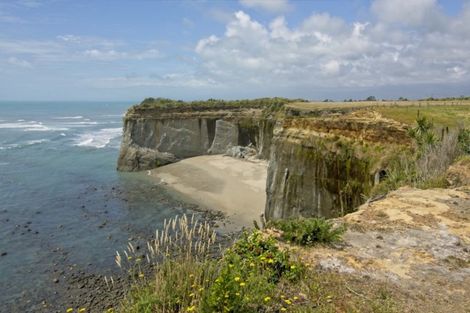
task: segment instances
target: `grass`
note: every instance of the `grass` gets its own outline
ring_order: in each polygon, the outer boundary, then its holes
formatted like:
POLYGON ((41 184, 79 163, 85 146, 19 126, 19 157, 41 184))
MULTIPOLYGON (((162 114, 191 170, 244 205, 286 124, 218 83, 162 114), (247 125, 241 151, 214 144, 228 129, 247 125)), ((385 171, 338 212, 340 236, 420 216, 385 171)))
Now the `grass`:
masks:
POLYGON ((419 116, 425 116, 434 123, 435 126, 440 127, 446 127, 453 128, 470 126, 470 105, 451 105, 452 101, 447 105, 422 104, 421 106, 413 105, 415 106, 393 106, 377 107, 375 110, 381 113, 384 117, 392 119, 412 126, 415 122, 419 111, 419 116))
MULTIPOLYGON (((258 230, 246 232, 217 258, 208 253, 215 245, 212 229, 206 225, 199 225, 192 219, 182 217, 165 223, 165 228, 149 246, 150 254, 145 258, 155 266, 155 276, 146 278, 137 276, 134 285, 116 311, 126 313, 176 313, 191 312, 216 313, 294 312, 303 313, 339 312, 394 313, 400 311, 391 294, 384 288, 372 288, 368 282, 363 283, 345 275, 317 272, 288 251, 279 247, 276 239, 258 230), (194 244, 198 246, 195 251, 194 244)), ((135 250, 130 246, 125 252, 117 255, 117 263, 133 277, 138 267, 133 257, 135 250)))
POLYGON ((385 194, 402 186, 408 185, 423 189, 434 188, 446 188, 449 184, 446 177, 446 173, 450 165, 463 156, 467 155, 470 151, 470 130, 463 128, 442 130, 440 134, 436 133, 436 128, 433 122, 426 116, 421 116, 416 119, 416 124, 408 132, 410 136, 414 141, 415 151, 412 153, 398 155, 389 162, 385 179, 373 188, 371 192, 371 196, 385 194))
POLYGON ((224 107, 229 108, 259 108, 263 109, 268 108, 272 110, 280 109, 285 104, 293 102, 301 102, 306 101, 301 99, 292 99, 277 97, 272 98, 265 98, 238 100, 232 100, 212 99, 197 101, 188 101, 176 100, 165 98, 145 98, 140 104, 133 107, 136 110, 159 109, 189 109, 193 108, 202 109, 207 109, 224 107))
POLYGON ((298 218, 296 219, 290 219, 271 221, 268 223, 268 227, 272 227, 282 231, 282 238, 286 241, 305 246, 311 246, 320 243, 326 244, 340 241, 345 229, 344 227, 335 227, 331 222, 321 218, 308 218, 304 219, 298 218))

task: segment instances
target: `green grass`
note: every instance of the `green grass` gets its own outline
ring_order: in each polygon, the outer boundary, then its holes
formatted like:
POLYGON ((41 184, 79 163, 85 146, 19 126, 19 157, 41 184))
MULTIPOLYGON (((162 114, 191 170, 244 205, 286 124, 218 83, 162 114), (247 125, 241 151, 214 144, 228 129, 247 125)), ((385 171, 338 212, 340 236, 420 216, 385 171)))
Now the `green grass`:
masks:
POLYGON ((286 241, 305 246, 311 246, 320 243, 325 244, 340 241, 345 229, 342 227, 336 227, 329 221, 322 218, 299 218, 297 219, 290 219, 271 221, 268 223, 268 227, 272 227, 282 231, 282 238, 286 241))
POLYGON ((418 116, 418 110, 420 116, 424 116, 433 122, 435 126, 440 127, 458 128, 459 126, 464 127, 470 127, 470 105, 439 105, 427 104, 425 102, 420 106, 387 106, 374 108, 375 110, 381 113, 385 117, 410 125, 414 124, 418 116))
POLYGON ((240 100, 232 100, 212 99, 197 101, 188 101, 176 100, 165 98, 145 98, 140 104, 133 107, 136 110, 159 109, 188 109, 192 108, 203 109, 208 109, 221 107, 234 108, 262 108, 260 109, 270 108, 274 110, 279 109, 285 104, 293 102, 301 102, 306 101, 301 99, 291 99, 276 97, 272 98, 264 98, 240 100))

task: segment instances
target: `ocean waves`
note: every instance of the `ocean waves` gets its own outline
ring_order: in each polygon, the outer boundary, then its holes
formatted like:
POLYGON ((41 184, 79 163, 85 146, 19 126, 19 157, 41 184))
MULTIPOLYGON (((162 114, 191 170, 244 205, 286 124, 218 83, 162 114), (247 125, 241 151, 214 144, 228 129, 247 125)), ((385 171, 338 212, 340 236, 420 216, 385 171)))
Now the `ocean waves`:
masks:
POLYGON ((20 149, 23 148, 30 146, 37 145, 51 141, 48 139, 37 139, 35 140, 30 140, 23 142, 11 144, 7 144, 0 146, 0 150, 20 149))
POLYGON ((0 123, 0 129, 21 129, 24 131, 64 131, 69 130, 69 128, 57 126, 44 125, 42 122, 33 121, 29 121, 27 122, 23 120, 18 120, 18 122, 14 122, 0 123))
POLYGON ((114 139, 121 137, 122 133, 122 128, 105 128, 102 129, 81 134, 74 140, 74 146, 83 147, 101 148, 108 147, 118 147, 118 144, 114 146, 110 145, 114 139))

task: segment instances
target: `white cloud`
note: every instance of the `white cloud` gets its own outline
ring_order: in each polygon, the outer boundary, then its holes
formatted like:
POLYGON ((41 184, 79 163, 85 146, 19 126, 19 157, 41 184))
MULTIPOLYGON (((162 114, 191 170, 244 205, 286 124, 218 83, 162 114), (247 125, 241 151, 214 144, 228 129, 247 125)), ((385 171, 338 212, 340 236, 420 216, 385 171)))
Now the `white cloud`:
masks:
POLYGON ((225 34, 219 37, 212 35, 199 41, 195 48, 202 69, 200 74, 228 86, 242 86, 255 89, 267 86, 293 88, 305 88, 309 86, 321 88, 346 87, 374 87, 413 84, 431 84, 470 83, 470 4, 458 17, 445 15, 436 2, 432 0, 375 0, 370 8, 377 20, 347 22, 341 18, 325 13, 314 13, 303 21, 296 27, 290 27, 284 17, 278 17, 266 24, 253 19, 250 15, 241 11, 235 13, 233 19, 226 24, 225 34), (428 22, 423 14, 432 14, 441 20, 428 22), (410 21, 402 22, 411 13, 416 14, 410 21), (400 5, 404 14, 400 20, 400 5), (388 12, 380 11, 386 9, 393 10, 388 12))
POLYGON ((91 49, 83 52, 84 55, 91 58, 99 60, 108 61, 110 61, 125 58, 128 54, 124 52, 120 52, 113 50, 102 51, 97 49, 91 49))
POLYGON ((264 10, 272 13, 276 13, 288 11, 290 7, 288 0, 240 0, 240 4, 248 8, 256 8, 264 10))
POLYGON ((393 23, 414 26, 425 26, 433 28, 441 26, 445 21, 445 16, 441 11, 436 0, 375 0, 372 6, 372 10, 376 15, 380 21, 387 23, 393 23))
POLYGON ((33 67, 31 63, 23 59, 20 59, 15 57, 11 57, 7 59, 7 62, 8 64, 23 68, 29 69, 33 67))
POLYGON ((171 74, 147 76, 122 76, 87 80, 88 85, 95 88, 123 88, 146 87, 176 87, 187 88, 216 87, 217 83, 209 78, 202 78, 197 75, 189 73, 169 73, 171 74))
POLYGON ((109 50, 90 49, 84 51, 83 55, 90 58, 102 61, 113 61, 121 59, 128 59, 141 60, 159 58, 161 55, 157 49, 151 49, 140 51, 123 52, 114 50, 113 49, 109 50))

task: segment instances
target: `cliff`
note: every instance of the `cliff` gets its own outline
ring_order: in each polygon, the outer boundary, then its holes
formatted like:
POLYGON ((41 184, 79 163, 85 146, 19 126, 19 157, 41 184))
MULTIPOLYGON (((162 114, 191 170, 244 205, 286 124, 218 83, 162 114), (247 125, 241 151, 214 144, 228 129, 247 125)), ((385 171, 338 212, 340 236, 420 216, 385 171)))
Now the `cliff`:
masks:
POLYGON ((380 180, 380 175, 386 171, 387 161, 400 150, 411 145, 404 126, 394 121, 383 118, 375 112, 359 110, 354 112, 328 113, 324 116, 300 118, 286 118, 276 129, 274 133, 267 179, 267 195, 266 218, 271 219, 285 218, 295 215, 332 217, 344 215, 364 202, 373 186, 380 180))
POLYGON ((238 146, 249 146, 256 149, 257 157, 269 160, 268 175, 266 189, 267 195, 266 216, 269 220, 297 215, 334 217, 350 212, 365 201, 370 190, 386 170, 387 160, 410 143, 404 125, 382 117, 368 108, 320 108, 306 112, 287 105, 293 102, 286 99, 275 98, 246 101, 214 101, 191 103, 178 102, 164 103, 157 99, 145 100, 142 104, 130 108, 124 119, 124 133, 118 163, 118 171, 136 171, 150 169, 186 158, 208 154, 224 154, 231 148, 238 146))

